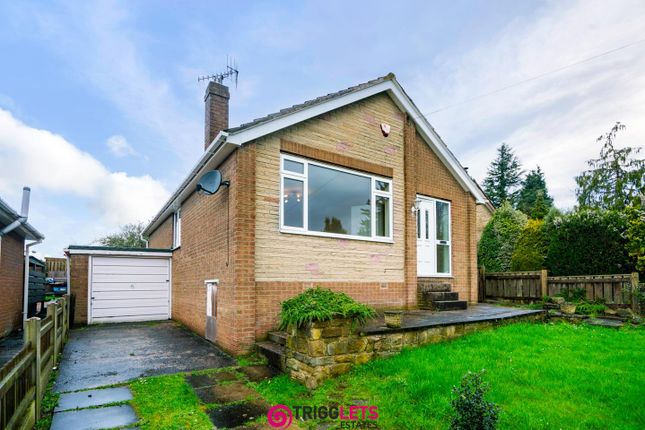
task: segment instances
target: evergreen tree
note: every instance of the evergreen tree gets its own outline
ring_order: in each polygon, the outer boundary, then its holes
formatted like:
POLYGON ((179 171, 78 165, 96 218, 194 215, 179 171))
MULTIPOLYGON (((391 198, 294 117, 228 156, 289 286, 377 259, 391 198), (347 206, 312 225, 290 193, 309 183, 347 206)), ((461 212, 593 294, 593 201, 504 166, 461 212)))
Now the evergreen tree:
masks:
POLYGON ((553 205, 553 199, 548 193, 544 174, 539 166, 535 170, 531 170, 526 176, 522 183, 522 187, 518 193, 517 204, 517 209, 534 219, 542 219, 553 205))
POLYGON ((600 157, 587 162, 590 168, 575 178, 578 188, 576 192, 578 203, 581 208, 596 208, 622 210, 629 204, 634 202, 639 194, 645 193, 645 159, 634 158, 640 152, 641 148, 628 147, 617 149, 614 144, 617 133, 626 127, 618 121, 609 132, 599 137, 597 141, 603 144, 600 153, 600 157))
POLYGON ((499 207, 506 201, 513 203, 515 199, 516 189, 521 181, 521 166, 518 158, 514 155, 511 147, 503 142, 497 151, 497 157, 488 168, 487 175, 483 183, 484 189, 494 206, 499 207))

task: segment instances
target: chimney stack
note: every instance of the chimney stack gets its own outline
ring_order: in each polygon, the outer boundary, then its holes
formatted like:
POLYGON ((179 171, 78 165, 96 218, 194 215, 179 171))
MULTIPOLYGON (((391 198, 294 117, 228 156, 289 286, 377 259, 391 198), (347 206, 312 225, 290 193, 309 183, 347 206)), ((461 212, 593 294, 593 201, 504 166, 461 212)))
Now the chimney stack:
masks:
POLYGON ((221 130, 226 130, 229 126, 229 100, 230 96, 228 87, 219 83, 214 81, 210 81, 207 88, 205 96, 205 136, 204 149, 206 150, 221 130))

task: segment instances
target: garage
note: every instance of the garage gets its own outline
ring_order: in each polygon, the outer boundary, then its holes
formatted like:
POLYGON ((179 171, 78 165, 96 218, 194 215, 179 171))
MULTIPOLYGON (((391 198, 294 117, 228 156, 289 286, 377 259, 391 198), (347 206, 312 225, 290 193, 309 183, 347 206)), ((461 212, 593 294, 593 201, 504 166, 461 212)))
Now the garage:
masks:
POLYGON ((103 247, 88 247, 70 246, 66 251, 70 260, 70 280, 71 292, 75 297, 75 309, 78 314, 74 318, 75 322, 88 324, 121 322, 166 320, 171 318, 171 254, 170 250, 152 249, 123 249, 103 247))

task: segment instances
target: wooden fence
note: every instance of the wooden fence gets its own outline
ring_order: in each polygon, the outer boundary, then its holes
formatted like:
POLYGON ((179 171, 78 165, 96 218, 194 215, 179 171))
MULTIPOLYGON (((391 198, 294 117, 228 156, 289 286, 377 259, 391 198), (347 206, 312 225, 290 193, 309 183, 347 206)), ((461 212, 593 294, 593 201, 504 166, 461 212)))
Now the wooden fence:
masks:
POLYGON ((606 304, 624 307, 638 305, 637 300, 632 300, 639 287, 638 273, 609 275, 559 276, 548 276, 547 270, 527 272, 500 272, 488 273, 480 268, 479 281, 479 293, 480 300, 494 300, 501 299, 527 302, 540 300, 545 296, 553 296, 568 290, 584 289, 586 301, 601 301, 606 304))
POLYGON ((40 415, 41 402, 48 384, 50 375, 67 338, 69 329, 69 301, 67 296, 47 304, 47 315, 44 319, 34 318, 28 319, 25 331, 25 340, 23 348, 8 362, 0 370, 0 429, 31 429, 40 415))

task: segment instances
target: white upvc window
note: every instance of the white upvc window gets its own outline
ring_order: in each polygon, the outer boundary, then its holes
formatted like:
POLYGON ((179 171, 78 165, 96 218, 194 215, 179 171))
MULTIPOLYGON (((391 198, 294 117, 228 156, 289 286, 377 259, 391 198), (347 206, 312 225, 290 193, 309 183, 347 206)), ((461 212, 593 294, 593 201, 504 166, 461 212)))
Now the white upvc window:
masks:
POLYGON ((180 247, 181 243, 181 207, 174 212, 173 221, 173 248, 180 247))
POLYGON ((392 242, 392 179, 385 178, 281 153, 280 220, 280 231, 288 233, 298 233, 319 236, 388 242, 392 242))
POLYGON ((417 204, 417 244, 418 276, 452 276, 451 257, 451 202, 434 198, 418 197, 417 204))

